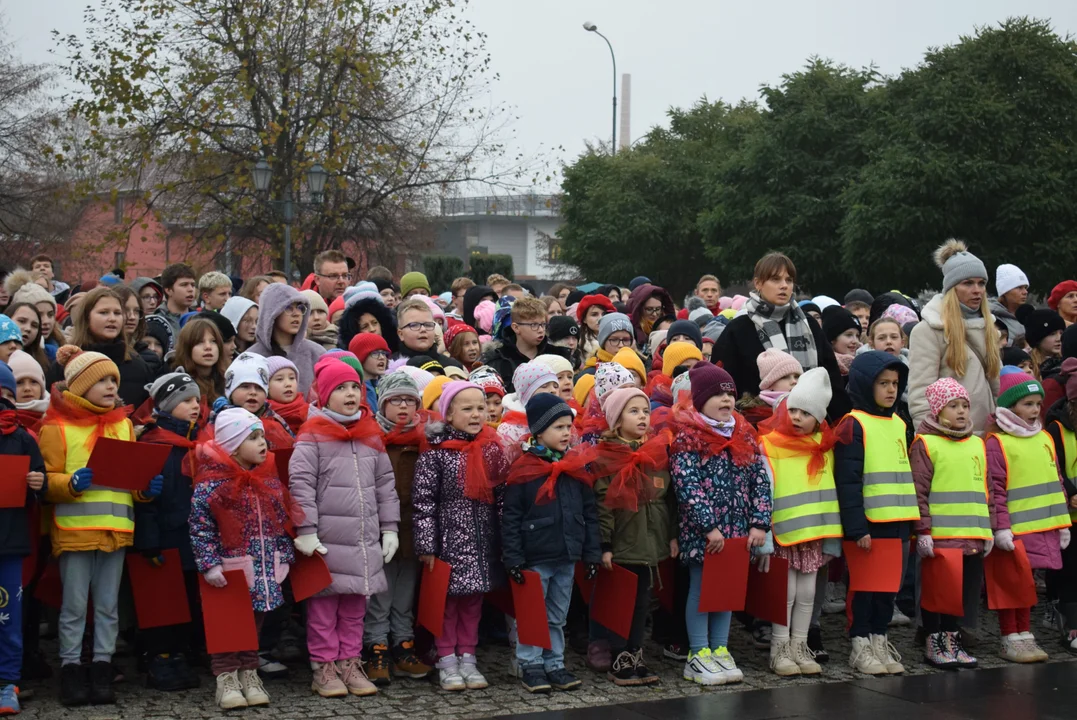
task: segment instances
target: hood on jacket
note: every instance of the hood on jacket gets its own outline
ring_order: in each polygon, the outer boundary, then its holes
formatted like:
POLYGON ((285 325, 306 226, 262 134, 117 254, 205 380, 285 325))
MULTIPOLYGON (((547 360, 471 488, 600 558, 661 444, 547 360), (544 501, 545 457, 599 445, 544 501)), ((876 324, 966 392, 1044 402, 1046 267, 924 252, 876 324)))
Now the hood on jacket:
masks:
POLYGON ((163 301, 164 297, 164 293, 162 287, 157 281, 150 277, 136 277, 130 285, 131 289, 138 295, 142 289, 148 285, 152 286, 163 301))
POLYGON ((996 321, 999 321, 1006 327, 1008 335, 1008 344, 1012 346, 1014 340, 1025 334, 1025 329, 1022 323, 996 299, 989 299, 989 307, 996 321))
POLYGON ((381 327, 381 335, 386 342, 392 355, 397 354, 399 347, 399 339, 396 329, 395 315, 381 300, 371 297, 364 297, 348 307, 339 322, 339 328, 338 347, 346 350, 354 336, 360 333, 360 318, 365 312, 373 315, 378 321, 381 327))
POLYGON ((474 328, 478 328, 474 315, 475 308, 484 299, 489 299, 496 303, 498 299, 497 295, 489 286, 481 285, 477 285, 465 291, 463 302, 462 318, 464 323, 474 328))
MULTIPOLYGON (((673 302, 668 292, 662 288, 651 284, 643 284, 636 288, 631 294, 627 303, 627 310, 633 326, 637 332, 637 336, 641 336, 641 318, 644 305, 647 299, 654 297, 660 300, 662 304, 662 316, 675 316, 676 310, 673 302)), ((641 344, 646 341, 646 336, 637 337, 637 342, 641 344)))
POLYGON ((293 287, 280 283, 272 283, 263 290, 259 304, 259 315, 256 331, 256 340, 267 348, 273 348, 273 330, 276 320, 292 302, 299 302, 306 308, 293 344, 298 344, 306 338, 307 328, 310 312, 309 300, 293 287))
POLYGON ((876 379, 882 371, 889 369, 897 371, 899 377, 898 402, 904 394, 907 387, 909 372, 908 366, 900 358, 881 351, 870 351, 856 357, 849 370, 846 391, 855 409, 879 416, 888 417, 893 415, 895 408, 882 409, 877 406, 874 400, 873 385, 876 379))

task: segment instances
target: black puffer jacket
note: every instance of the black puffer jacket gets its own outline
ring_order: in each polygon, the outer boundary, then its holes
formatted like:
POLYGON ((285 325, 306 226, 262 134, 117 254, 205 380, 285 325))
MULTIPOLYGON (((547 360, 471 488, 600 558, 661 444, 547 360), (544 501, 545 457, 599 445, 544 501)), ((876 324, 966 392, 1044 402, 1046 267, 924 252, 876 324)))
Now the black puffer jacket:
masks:
MULTIPOLYGON (((141 551, 152 550, 178 549, 183 569, 192 571, 196 569, 189 533, 189 522, 193 492, 192 478, 183 472, 184 459, 191 450, 174 443, 162 472, 164 483, 161 495, 150 502, 135 504, 135 523, 134 548, 141 551)), ((194 440, 199 432, 197 424, 178 420, 167 414, 160 414, 156 417, 154 426, 148 427, 142 437, 161 444, 168 444, 163 440, 149 435, 154 427, 187 440, 194 440)))
MULTIPOLYGON (((130 351, 129 358, 125 360, 126 345, 121 340, 113 343, 90 343, 83 347, 84 351, 102 353, 116 364, 120 372, 119 394, 124 404, 139 408, 148 397, 147 385, 152 383, 160 374, 160 369, 155 373, 137 351, 130 351)), ((50 367, 45 379, 49 388, 55 383, 64 380, 64 367, 55 361, 50 367)))
MULTIPOLYGON (((483 358, 483 363, 493 368, 501 377, 507 393, 515 392, 512 380, 515 371, 518 366, 532 360, 519 351, 516 345, 516 336, 510 325, 502 331, 502 341, 499 346, 492 347, 483 358)), ((557 355, 569 360, 569 351, 565 348, 552 345, 544 338, 536 352, 536 357, 546 354, 557 355)))

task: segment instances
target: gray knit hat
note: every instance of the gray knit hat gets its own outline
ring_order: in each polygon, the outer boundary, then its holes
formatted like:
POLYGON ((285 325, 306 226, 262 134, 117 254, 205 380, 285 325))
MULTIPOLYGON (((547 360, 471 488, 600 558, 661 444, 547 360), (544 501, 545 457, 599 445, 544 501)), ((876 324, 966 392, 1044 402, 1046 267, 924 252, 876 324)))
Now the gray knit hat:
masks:
POLYGON ((628 316, 622 313, 608 313, 601 318, 597 337, 599 346, 602 347, 614 332, 623 331, 628 332, 631 336, 633 332, 631 321, 628 316))
POLYGON ((954 239, 949 239, 933 253, 935 262, 941 269, 944 274, 942 292, 944 294, 965 280, 975 278, 983 278, 986 282, 989 277, 987 269, 981 260, 967 250, 966 244, 962 241, 954 239))
POLYGON ((828 371, 824 368, 813 368, 803 374, 787 397, 786 403, 789 409, 798 409, 809 413, 821 424, 826 418, 827 408, 832 398, 832 391, 828 371))
POLYGON ((421 396, 417 384, 406 372, 395 371, 381 377, 377 384, 378 409, 380 409, 389 398, 402 396, 412 397, 421 402, 421 396))
POLYGON ((145 386, 158 411, 171 414, 179 404, 192 397, 200 399, 200 390, 194 379, 185 371, 183 367, 179 366, 171 373, 163 375, 151 384, 145 386))

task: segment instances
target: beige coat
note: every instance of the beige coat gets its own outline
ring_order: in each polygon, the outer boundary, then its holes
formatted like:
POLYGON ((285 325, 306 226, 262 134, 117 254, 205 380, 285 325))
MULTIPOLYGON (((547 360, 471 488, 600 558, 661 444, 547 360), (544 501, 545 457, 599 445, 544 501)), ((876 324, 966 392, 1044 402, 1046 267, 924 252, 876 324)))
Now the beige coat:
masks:
POLYGON ((965 377, 957 377, 945 362, 946 344, 941 317, 942 295, 936 294, 922 311, 922 322, 913 329, 910 339, 910 367, 908 400, 914 426, 918 427, 930 413, 924 389, 940 378, 950 377, 955 379, 968 391, 971 401, 971 417, 975 433, 982 436, 988 415, 994 411, 999 387, 998 377, 990 380, 986 377, 986 354, 985 323, 981 317, 965 320, 967 357, 965 377))

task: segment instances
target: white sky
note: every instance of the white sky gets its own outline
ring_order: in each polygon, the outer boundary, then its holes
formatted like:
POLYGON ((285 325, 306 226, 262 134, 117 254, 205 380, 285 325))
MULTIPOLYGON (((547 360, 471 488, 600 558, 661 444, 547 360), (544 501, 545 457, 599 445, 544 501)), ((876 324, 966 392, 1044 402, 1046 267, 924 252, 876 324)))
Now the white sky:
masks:
MULTIPOLYGON (((1055 30, 1064 35, 1077 31, 1077 3, 1073 0, 769 0, 753 2, 721 0, 472 0, 468 15, 487 34, 493 69, 501 76, 494 87, 492 101, 508 104, 519 118, 513 123, 514 148, 535 156, 563 145, 564 152, 550 155, 550 159, 571 161, 584 147, 585 140, 608 140, 610 131, 612 71, 608 49, 602 39, 581 29, 584 21, 594 22, 613 44, 620 73, 632 73, 632 139, 640 138, 653 125, 665 122, 665 112, 670 106, 688 107, 703 96, 735 102, 742 97, 757 98, 759 85, 778 83, 782 74, 797 70, 813 54, 858 68, 873 63, 886 75, 917 64, 928 46, 951 44, 980 25, 995 23, 1015 14, 1051 19, 1055 30)), ((85 0, 0 0, 17 53, 30 62, 50 62, 51 30, 80 33, 85 0)))

